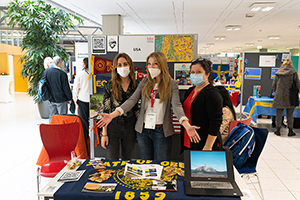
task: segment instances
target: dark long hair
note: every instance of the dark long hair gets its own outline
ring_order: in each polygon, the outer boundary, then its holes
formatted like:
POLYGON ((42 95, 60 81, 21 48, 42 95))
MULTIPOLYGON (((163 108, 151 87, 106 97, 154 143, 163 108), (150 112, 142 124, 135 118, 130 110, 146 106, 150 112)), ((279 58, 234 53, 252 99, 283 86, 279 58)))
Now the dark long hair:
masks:
POLYGON ((84 58, 83 60, 85 67, 85 69, 88 69, 88 58, 84 58))
POLYGON ((196 58, 198 59, 194 59, 191 63, 190 68, 190 70, 193 65, 200 64, 200 65, 203 69, 204 70, 206 75, 208 75, 209 73, 208 80, 211 85, 213 83, 212 74, 212 62, 210 60, 201 58, 196 58))
POLYGON ((228 106, 232 113, 234 118, 235 121, 236 119, 236 114, 234 109, 233 104, 229 96, 229 94, 227 90, 226 90, 224 86, 215 86, 215 87, 220 93, 223 99, 223 107, 224 107, 228 106))

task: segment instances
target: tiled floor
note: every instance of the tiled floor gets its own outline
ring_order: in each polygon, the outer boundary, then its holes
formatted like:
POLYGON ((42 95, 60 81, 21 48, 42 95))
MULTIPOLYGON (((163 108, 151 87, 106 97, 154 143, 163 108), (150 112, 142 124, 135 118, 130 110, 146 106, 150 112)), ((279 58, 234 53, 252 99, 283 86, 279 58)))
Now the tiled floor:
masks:
MULTIPOLYGON (((0 132, 1 136, 0 145, 0 150, 2 154, 1 158, 0 173, 0 199, 7 200, 30 200, 37 199, 36 192, 36 171, 37 167, 35 163, 39 154, 42 144, 39 134, 39 123, 48 123, 48 119, 41 119, 38 112, 37 107, 32 100, 27 94, 20 93, 16 93, 12 95, 16 102, 6 104, 0 102, 0 132)), ((283 136, 279 137, 273 134, 274 129, 270 128, 271 119, 258 119, 258 126, 266 128, 270 130, 266 145, 259 160, 258 167, 258 171, 262 186, 265 199, 270 200, 291 200, 300 199, 300 130, 296 128, 297 137, 287 137, 287 129, 281 131, 283 136)), ((253 187, 250 183, 249 188, 257 200, 260 199, 257 192, 259 190, 256 183, 253 187)), ((43 178, 42 185, 44 185, 50 180, 43 178)), ((251 180, 255 180, 253 177, 251 180)))

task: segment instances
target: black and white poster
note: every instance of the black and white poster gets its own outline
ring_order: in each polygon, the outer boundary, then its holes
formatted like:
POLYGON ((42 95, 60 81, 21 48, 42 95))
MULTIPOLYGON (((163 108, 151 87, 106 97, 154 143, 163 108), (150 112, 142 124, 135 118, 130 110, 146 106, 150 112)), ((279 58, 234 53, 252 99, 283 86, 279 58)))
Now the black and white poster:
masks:
POLYGON ((107 52, 118 52, 118 44, 119 46, 118 41, 118 36, 107 36, 107 52))
POLYGON ((106 36, 93 36, 92 39, 92 54, 106 54, 106 36))

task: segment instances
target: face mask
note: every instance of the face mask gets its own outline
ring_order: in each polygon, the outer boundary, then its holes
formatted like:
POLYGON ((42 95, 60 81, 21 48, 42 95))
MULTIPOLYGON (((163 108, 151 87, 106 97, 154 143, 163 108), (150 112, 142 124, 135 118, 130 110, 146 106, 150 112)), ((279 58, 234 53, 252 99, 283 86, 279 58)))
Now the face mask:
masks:
POLYGON ((196 86, 198 86, 202 85, 205 81, 203 79, 203 74, 191 74, 190 77, 191 82, 196 86))
POLYGON ((223 77, 223 75, 220 75, 220 77, 223 77))
POLYGON ((50 65, 50 68, 53 68, 54 66, 54 64, 52 62, 50 65))
POLYGON ((124 78, 127 77, 130 72, 129 67, 130 66, 126 67, 117 68, 117 72, 120 76, 124 78))
POLYGON ((161 70, 157 68, 148 68, 150 74, 152 79, 153 79, 158 76, 161 72, 161 70))

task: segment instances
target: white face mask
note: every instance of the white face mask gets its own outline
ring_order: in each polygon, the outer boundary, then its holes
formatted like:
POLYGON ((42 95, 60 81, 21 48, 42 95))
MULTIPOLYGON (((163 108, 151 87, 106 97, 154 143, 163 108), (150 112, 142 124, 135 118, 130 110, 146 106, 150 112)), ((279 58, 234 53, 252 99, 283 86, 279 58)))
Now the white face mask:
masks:
POLYGON ((148 68, 150 74, 152 79, 153 79, 158 76, 161 72, 161 70, 157 68, 148 68))
POLYGON ((117 73, 124 78, 126 78, 130 72, 129 66, 127 67, 123 67, 117 68, 117 73))

